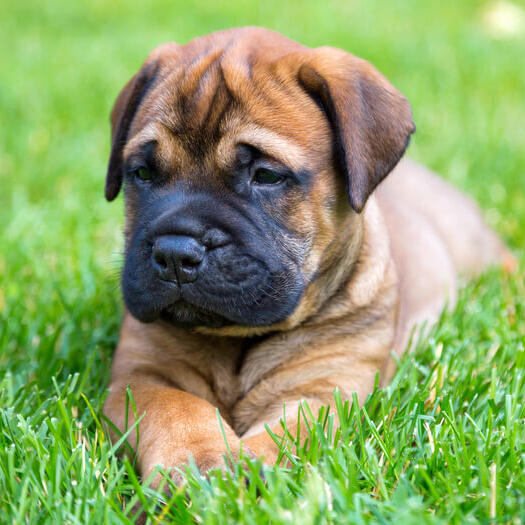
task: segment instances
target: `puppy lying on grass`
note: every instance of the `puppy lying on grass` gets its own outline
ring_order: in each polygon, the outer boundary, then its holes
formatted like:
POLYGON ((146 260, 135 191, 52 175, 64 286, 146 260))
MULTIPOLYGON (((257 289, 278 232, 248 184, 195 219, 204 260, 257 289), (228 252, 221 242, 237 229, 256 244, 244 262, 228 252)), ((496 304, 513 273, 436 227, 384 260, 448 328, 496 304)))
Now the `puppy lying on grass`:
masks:
POLYGON ((149 476, 158 464, 166 468, 179 467, 193 457, 201 472, 224 465, 225 442, 215 413, 218 407, 229 448, 235 458, 241 449, 273 463, 278 450, 264 426, 277 427, 285 401, 291 429, 300 400, 307 400, 312 410, 329 403, 336 386, 346 398, 356 392, 361 402, 371 390, 378 370, 385 382, 393 372, 390 351, 403 352, 414 324, 435 321, 447 302, 454 304, 458 274, 475 275, 491 264, 513 265, 510 253, 482 219, 474 203, 424 168, 407 160, 398 164, 415 129, 408 101, 368 63, 334 47, 310 49, 263 28, 243 28, 214 33, 181 46, 171 42, 155 49, 118 96, 112 114, 112 145, 105 196, 113 201, 123 184, 126 202, 125 259, 122 282, 126 310, 105 412, 122 432, 126 426, 127 387, 131 389, 140 421, 140 441, 131 435, 143 476, 149 476))

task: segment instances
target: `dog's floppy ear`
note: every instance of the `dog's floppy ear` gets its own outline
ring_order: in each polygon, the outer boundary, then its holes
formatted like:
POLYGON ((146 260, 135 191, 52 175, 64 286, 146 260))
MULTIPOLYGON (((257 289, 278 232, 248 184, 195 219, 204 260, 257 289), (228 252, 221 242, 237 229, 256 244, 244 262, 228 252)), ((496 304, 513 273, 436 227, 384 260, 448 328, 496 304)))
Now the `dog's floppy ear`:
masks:
POLYGON ((409 103, 376 69, 367 62, 336 48, 322 47, 310 51, 299 69, 299 82, 321 107, 329 120, 335 139, 335 155, 339 168, 346 178, 347 193, 352 208, 359 213, 363 208, 369 196, 375 188, 395 166, 402 156, 409 142, 410 136, 415 130, 409 103))
POLYGON ((144 67, 127 83, 118 96, 111 113, 112 142, 105 187, 105 196, 108 201, 114 200, 120 191, 123 179, 122 153, 127 140, 130 127, 134 116, 142 100, 147 92, 153 85, 156 74, 156 66, 152 64, 144 67))
POLYGON ((114 200, 118 194, 122 185, 123 175, 122 156, 132 122, 137 110, 145 96, 154 85, 159 76, 159 72, 166 58, 173 55, 173 51, 179 47, 174 43, 166 43, 153 50, 138 73, 134 75, 121 91, 116 100, 111 113, 112 142, 105 187, 105 196, 108 201, 114 200))

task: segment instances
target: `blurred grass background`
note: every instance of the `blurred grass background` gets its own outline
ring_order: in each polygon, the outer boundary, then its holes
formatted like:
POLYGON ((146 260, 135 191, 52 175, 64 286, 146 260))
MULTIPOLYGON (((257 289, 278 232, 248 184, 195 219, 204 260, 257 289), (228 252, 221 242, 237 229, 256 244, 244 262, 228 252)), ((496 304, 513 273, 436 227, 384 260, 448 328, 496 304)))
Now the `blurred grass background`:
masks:
POLYGON ((267 26, 311 46, 330 45, 341 47, 373 62, 411 101, 418 129, 408 153, 439 172, 480 201, 488 219, 513 246, 520 247, 525 237, 525 125, 525 76, 523 62, 525 43, 523 33, 512 38, 493 39, 485 19, 489 3, 470 1, 426 2, 344 1, 249 2, 244 0, 208 2, 176 1, 132 2, 113 1, 41 2, 4 0, 0 9, 1 25, 0 44, 4 51, 0 65, 0 175, 3 181, 0 196, 0 226, 15 245, 3 250, 0 268, 16 268, 16 279, 10 279, 5 294, 16 295, 29 283, 18 278, 27 275, 43 276, 59 268, 77 267, 87 256, 99 267, 114 268, 120 248, 121 204, 106 205, 101 192, 109 148, 108 114, 116 95, 155 45, 170 40, 185 42, 195 36, 231 26, 253 24, 267 26), (34 254, 39 253, 39 263, 35 265, 34 254), (16 264, 7 264, 11 256, 16 264))
MULTIPOLYGON (((108 378, 111 354, 117 339, 121 311, 118 272, 121 261, 122 199, 108 205, 102 195, 109 146, 109 113, 116 95, 154 46, 169 40, 181 42, 215 30, 242 25, 263 25, 310 46, 327 45, 341 47, 374 63, 411 101, 418 129, 408 153, 478 199, 488 220, 522 258, 525 235, 525 40, 524 3, 515 3, 502 22, 497 10, 502 3, 469 0, 415 1, 343 0, 249 1, 156 0, 147 2, 114 0, 38 1, 3 0, 0 6, 0 278, 0 408, 7 420, 18 412, 30 415, 39 411, 56 392, 52 376, 62 385, 70 373, 81 372, 81 379, 74 392, 83 392, 98 407, 108 378)), ((466 302, 471 315, 481 315, 488 305, 515 300, 499 294, 499 288, 523 291, 523 278, 520 272, 509 285, 496 274, 486 279, 494 299, 486 304, 480 291, 466 302)), ((38 469, 39 459, 20 451, 14 470, 38 469)), ((0 503, 11 509, 17 492, 5 487, 0 503)), ((513 340, 524 349, 520 325, 509 328, 513 340)), ((7 448, 8 426, 1 427, 7 448)), ((495 323, 488 313, 482 323, 495 323)))

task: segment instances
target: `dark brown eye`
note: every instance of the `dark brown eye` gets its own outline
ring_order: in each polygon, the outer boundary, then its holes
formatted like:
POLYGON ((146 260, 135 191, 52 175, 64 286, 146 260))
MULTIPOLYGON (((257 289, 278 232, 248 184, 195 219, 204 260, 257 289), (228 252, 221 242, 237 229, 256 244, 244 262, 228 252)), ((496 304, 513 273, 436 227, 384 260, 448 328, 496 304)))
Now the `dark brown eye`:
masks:
POLYGON ((148 169, 144 168, 138 168, 132 172, 136 177, 143 181, 147 181, 151 180, 152 176, 150 171, 148 169))
POLYGON ((284 181, 285 177, 275 172, 265 168, 258 168, 255 172, 252 178, 252 183, 260 185, 276 185, 281 183, 284 181))

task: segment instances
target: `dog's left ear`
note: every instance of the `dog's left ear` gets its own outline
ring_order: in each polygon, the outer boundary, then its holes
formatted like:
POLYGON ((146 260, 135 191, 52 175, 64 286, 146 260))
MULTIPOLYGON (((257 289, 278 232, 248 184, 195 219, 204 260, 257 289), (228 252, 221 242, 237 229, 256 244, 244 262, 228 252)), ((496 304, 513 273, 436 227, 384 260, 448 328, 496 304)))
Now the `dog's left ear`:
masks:
POLYGON ((123 161, 122 156, 124 147, 128 139, 129 131, 134 117, 145 95, 151 90, 160 74, 160 70, 167 62, 175 57, 178 46, 174 42, 169 42, 154 49, 147 58, 139 72, 134 75, 121 91, 116 100, 111 113, 111 131, 112 139, 111 150, 106 179, 105 194, 107 200, 112 202, 117 196, 123 183, 123 161))
POLYGON ((321 107, 327 116, 334 134, 336 161, 341 171, 345 175, 348 197, 352 208, 359 213, 363 208, 368 198, 375 188, 395 166, 402 156, 409 143, 410 136, 415 130, 409 103, 371 64, 339 49, 326 47, 321 47, 308 52, 299 69, 299 82, 321 107))

